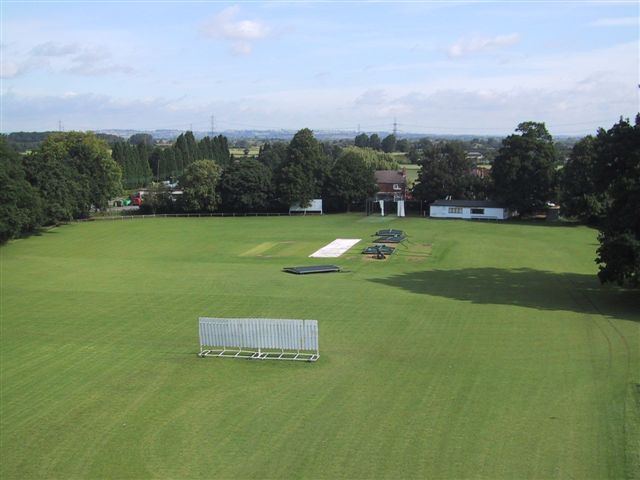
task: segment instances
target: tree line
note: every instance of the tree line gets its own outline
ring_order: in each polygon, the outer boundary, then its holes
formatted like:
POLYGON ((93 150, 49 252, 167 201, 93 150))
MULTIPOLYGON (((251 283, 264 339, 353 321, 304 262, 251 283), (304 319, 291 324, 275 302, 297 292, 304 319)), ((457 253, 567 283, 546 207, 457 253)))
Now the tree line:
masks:
POLYGON ((154 178, 158 180, 176 178, 184 171, 186 167, 195 161, 205 159, 213 160, 222 166, 228 165, 231 158, 228 145, 227 138, 221 135, 213 137, 207 136, 197 142, 191 130, 178 136, 174 144, 165 148, 153 145, 153 138, 148 134, 136 134, 131 136, 128 141, 119 140, 112 144, 112 155, 115 161, 120 165, 123 175, 123 186, 129 189, 139 187, 144 187, 150 184, 154 178))
POLYGON ((588 136, 575 143, 564 163, 544 123, 524 122, 517 126, 515 133, 504 138, 491 167, 490 176, 481 178, 473 174, 473 165, 465 156, 463 147, 457 142, 429 143, 423 146, 418 180, 412 192, 418 200, 429 202, 449 196, 456 199, 493 199, 523 217, 544 209, 551 203, 559 203, 565 216, 577 219, 598 228, 600 232, 596 261, 599 265, 599 278, 604 282, 626 283, 636 286, 640 285, 640 113, 633 124, 627 119, 621 119, 609 129, 600 128, 595 136, 588 136))
POLYGON ((121 193, 121 168, 112 158, 106 143, 90 133, 67 132, 50 134, 37 150, 25 155, 19 155, 9 144, 5 136, 0 137, 0 226, 0 243, 16 237, 36 232, 41 226, 57 224, 74 219, 87 217, 92 208, 105 208, 112 197, 121 193))
POLYGON ((212 212, 216 211, 241 212, 286 211, 292 204, 307 205, 313 198, 323 198, 326 209, 330 211, 347 211, 375 193, 376 189, 374 170, 398 168, 398 163, 391 155, 371 149, 352 146, 336 149, 317 140, 310 129, 302 129, 296 133, 290 142, 268 142, 261 146, 256 158, 242 157, 225 163, 206 159, 198 160, 188 165, 178 180, 181 195, 175 200, 168 188, 158 183, 151 187, 143 204, 145 210, 153 213, 173 211, 186 212, 212 212))
MULTIPOLYGON (((49 135, 39 149, 24 156, 16 155, 4 137, 0 142, 2 184, 7 186, 1 191, 0 241, 36 230, 40 226, 87 216, 91 208, 104 208, 111 197, 122 193, 122 187, 151 185, 142 207, 151 212, 209 212, 218 211, 251 212, 285 210, 292 204, 306 205, 314 198, 322 198, 328 211, 348 211, 375 193, 374 171, 399 168, 392 155, 376 148, 375 136, 358 135, 350 147, 320 143, 309 129, 302 129, 288 142, 272 142, 262 145, 256 158, 231 158, 225 136, 207 137, 198 142, 190 131, 181 135, 167 148, 154 146, 149 135, 142 134, 114 143, 111 154, 106 144, 91 133, 68 132, 49 135), (178 178, 181 195, 174 195, 161 183, 151 181, 155 178, 178 178)), ((501 142, 488 176, 481 176, 459 142, 421 140, 413 150, 420 168, 412 193, 415 199, 426 202, 449 196, 458 199, 493 199, 524 216, 544 208, 550 202, 561 203, 564 214, 595 225, 601 230, 598 257, 601 280, 639 285, 640 280, 640 114, 633 124, 623 118, 609 130, 600 129, 595 136, 587 136, 574 145, 565 164, 544 123, 523 122, 501 142)))

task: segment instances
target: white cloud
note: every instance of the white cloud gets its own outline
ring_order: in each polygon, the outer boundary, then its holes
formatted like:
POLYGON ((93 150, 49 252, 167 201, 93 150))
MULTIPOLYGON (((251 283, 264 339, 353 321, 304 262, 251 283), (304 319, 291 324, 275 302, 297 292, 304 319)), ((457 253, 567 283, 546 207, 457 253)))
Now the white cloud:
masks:
POLYGON ((226 40, 231 42, 231 48, 234 53, 242 55, 248 55, 252 52, 254 43, 270 36, 272 32, 270 27, 262 22, 255 20, 235 20, 240 10, 239 6, 232 6, 225 9, 204 23, 201 27, 201 31, 206 37, 226 40))
POLYGON ((516 33, 505 35, 499 35, 492 37, 473 37, 463 38, 458 40, 448 47, 447 52, 450 57, 454 58, 458 58, 469 54, 476 53, 496 48, 510 46, 518 43, 520 39, 520 35, 516 33))
POLYGON ((5 62, 4 59, 0 65, 0 78, 11 78, 15 77, 21 73, 21 70, 19 65, 13 62, 5 62))
POLYGON ((84 76, 92 76, 119 73, 130 74, 135 72, 134 68, 129 65, 116 62, 109 48, 103 45, 88 44, 83 46, 77 43, 59 43, 48 41, 36 45, 23 54, 16 51, 10 51, 2 56, 11 58, 9 60, 3 59, 0 75, 3 78, 13 78, 35 70, 46 70, 50 72, 69 73, 84 76), (13 58, 21 59, 15 62, 13 58))
POLYGON ((81 51, 80 45, 74 43, 68 44, 61 44, 53 42, 45 42, 37 45, 31 49, 31 55, 38 56, 54 57, 61 56, 65 56, 77 53, 81 51))
POLYGON ((640 17, 633 17, 604 18, 599 19, 589 23, 588 26, 597 27, 606 27, 629 26, 633 26, 637 27, 640 26, 640 17))

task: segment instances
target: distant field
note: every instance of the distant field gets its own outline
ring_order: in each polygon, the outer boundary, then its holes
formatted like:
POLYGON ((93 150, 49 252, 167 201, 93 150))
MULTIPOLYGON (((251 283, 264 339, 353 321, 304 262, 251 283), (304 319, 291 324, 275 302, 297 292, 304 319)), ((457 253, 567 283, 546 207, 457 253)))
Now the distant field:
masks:
POLYGON ((407 155, 406 153, 402 152, 393 152, 391 154, 395 160, 402 164, 408 162, 407 155))
POLYGON ((337 215, 315 217, 158 219, 71 224, 1 247, 0 402, 0 479, 59 478, 559 478, 637 478, 640 419, 640 294, 598 284, 595 275, 596 231, 580 227, 337 215), (321 357, 316 364, 198 358, 197 316, 318 319, 321 357), (359 254, 377 229, 398 228, 408 232, 410 240, 384 262, 359 254), (340 259, 309 259, 308 255, 337 238, 364 239, 340 259), (337 262, 346 272, 303 276, 281 273, 281 267, 337 262))
MULTIPOLYGON (((245 153, 243 148, 230 148, 229 150, 231 155, 232 154, 236 157, 242 157, 246 154, 245 153)), ((257 156, 259 153, 259 147, 250 147, 248 152, 248 156, 250 157, 257 156)))
POLYGON ((402 165, 402 167, 406 168, 407 177, 407 181, 410 188, 413 184, 417 181, 420 167, 419 165, 412 164, 408 164, 406 165, 402 165))

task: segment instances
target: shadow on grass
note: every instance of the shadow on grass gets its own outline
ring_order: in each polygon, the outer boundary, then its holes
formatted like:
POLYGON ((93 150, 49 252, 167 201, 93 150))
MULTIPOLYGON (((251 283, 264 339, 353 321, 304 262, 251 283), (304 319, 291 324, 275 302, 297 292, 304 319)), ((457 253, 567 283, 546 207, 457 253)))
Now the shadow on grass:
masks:
POLYGON ((372 282, 403 289, 413 293, 450 298, 480 304, 514 305, 542 310, 558 310, 589 314, 599 314, 616 318, 640 322, 640 292, 636 290, 626 289, 600 284, 595 274, 591 275, 568 273, 560 273, 530 269, 469 268, 457 270, 429 270, 405 273, 385 278, 371 279, 372 282))

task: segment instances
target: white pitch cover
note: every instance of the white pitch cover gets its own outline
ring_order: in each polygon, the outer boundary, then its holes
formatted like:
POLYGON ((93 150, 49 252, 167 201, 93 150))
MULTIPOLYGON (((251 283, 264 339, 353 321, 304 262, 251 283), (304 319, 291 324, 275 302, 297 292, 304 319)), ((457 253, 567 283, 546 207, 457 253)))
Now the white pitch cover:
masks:
POLYGON ((308 257, 321 258, 333 258, 341 256, 344 253, 360 241, 362 239, 337 239, 313 253, 308 257))

